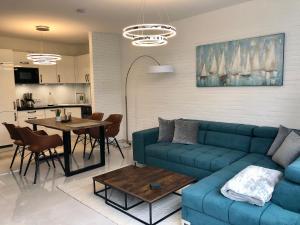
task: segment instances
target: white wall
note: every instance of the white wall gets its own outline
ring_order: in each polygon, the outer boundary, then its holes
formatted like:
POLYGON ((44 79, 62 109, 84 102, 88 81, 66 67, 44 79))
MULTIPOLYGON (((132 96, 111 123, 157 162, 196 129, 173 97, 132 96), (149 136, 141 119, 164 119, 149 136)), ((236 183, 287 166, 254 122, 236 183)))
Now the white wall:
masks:
POLYGON ((121 98, 121 36, 117 34, 107 34, 103 33, 91 32, 89 35, 90 55, 91 69, 91 82, 92 84, 91 88, 93 107, 93 111, 102 112, 105 114, 104 117, 105 119, 109 114, 116 113, 122 113, 121 98))
POLYGON ((15 51, 32 52, 40 52, 42 49, 42 42, 44 46, 44 50, 48 53, 52 53, 66 55, 75 56, 84 54, 88 53, 88 44, 70 44, 54 42, 43 42, 38 40, 34 40, 17 38, 12 37, 0 36, 0 49, 11 49, 15 51))
POLYGON ((148 54, 157 58, 161 63, 175 65, 176 73, 172 75, 150 75, 145 73, 145 68, 152 63, 148 60, 142 60, 133 68, 129 83, 129 122, 131 131, 147 128, 157 125, 157 117, 174 118, 191 118, 207 120, 277 126, 282 123, 287 126, 300 128, 299 114, 300 110, 300 6, 300 0, 256 0, 175 22, 178 34, 175 38, 170 40, 167 47, 151 48, 142 48, 132 47, 127 39, 122 39, 122 67, 123 81, 130 62, 136 57, 143 54, 148 54), (195 55, 195 49, 198 45, 277 33, 285 31, 286 35, 285 57, 284 86, 280 87, 236 87, 196 88, 195 55))

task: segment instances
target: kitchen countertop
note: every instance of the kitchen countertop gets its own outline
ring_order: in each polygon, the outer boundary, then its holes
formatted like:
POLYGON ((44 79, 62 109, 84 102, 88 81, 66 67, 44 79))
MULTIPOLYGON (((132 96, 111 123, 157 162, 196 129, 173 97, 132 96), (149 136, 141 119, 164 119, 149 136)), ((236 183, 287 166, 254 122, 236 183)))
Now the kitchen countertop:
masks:
POLYGON ((74 107, 91 106, 91 104, 57 104, 53 105, 36 106, 33 108, 18 108, 17 111, 24 111, 33 110, 44 109, 59 108, 64 107, 68 108, 69 106, 69 108, 74 107))

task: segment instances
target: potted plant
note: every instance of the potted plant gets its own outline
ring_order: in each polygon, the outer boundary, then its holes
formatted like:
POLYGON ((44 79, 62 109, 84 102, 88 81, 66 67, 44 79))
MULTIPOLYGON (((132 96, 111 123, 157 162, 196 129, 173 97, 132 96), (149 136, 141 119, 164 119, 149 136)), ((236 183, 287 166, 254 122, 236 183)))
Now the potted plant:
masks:
POLYGON ((62 110, 58 109, 56 111, 56 120, 57 122, 61 122, 61 111, 62 110))

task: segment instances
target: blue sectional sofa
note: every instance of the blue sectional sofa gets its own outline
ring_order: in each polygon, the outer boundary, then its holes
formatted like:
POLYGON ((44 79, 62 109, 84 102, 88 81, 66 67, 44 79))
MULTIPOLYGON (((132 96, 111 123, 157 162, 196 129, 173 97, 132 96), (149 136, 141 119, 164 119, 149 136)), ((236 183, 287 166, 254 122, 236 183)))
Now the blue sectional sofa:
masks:
POLYGON ((164 168, 198 178, 198 182, 184 189, 182 199, 182 218, 194 225, 225 225, 229 224, 236 225, 300 225, 300 157, 288 167, 285 169, 273 162, 266 154, 278 132, 278 128, 268 127, 261 127, 250 125, 237 124, 203 121, 199 121, 198 140, 198 144, 191 145, 168 143, 158 143, 158 128, 153 128, 133 133, 133 148, 134 160, 142 164, 164 168), (237 173, 249 165, 256 165, 279 170, 284 172, 284 177, 276 186, 271 201, 267 203, 264 207, 260 207, 245 203, 233 201, 224 197, 220 192, 220 188, 237 173))

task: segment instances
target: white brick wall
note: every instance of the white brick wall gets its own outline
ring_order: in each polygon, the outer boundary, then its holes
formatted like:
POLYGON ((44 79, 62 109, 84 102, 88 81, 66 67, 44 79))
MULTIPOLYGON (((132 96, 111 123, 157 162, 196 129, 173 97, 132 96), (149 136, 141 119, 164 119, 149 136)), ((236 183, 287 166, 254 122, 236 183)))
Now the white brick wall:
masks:
POLYGON ((90 50, 91 72, 91 80, 93 85, 91 87, 93 107, 93 111, 102 112, 105 114, 104 118, 113 113, 122 113, 121 98, 121 50, 120 35, 114 34, 107 34, 94 32, 90 32, 89 35, 90 50))
POLYGON ((141 60, 133 69, 130 75, 129 88, 129 120, 130 130, 133 131, 157 125, 157 116, 168 118, 191 118, 208 120, 245 123, 276 126, 283 124, 287 126, 300 128, 300 4, 300 0, 255 0, 238 5, 182 20, 174 23, 178 31, 178 35, 170 41, 168 47, 158 48, 133 48, 128 40, 122 39, 122 67, 123 81, 130 62, 139 55, 148 54, 157 58, 161 63, 175 65, 176 73, 172 75, 150 75, 145 73, 148 65, 153 64, 148 60, 141 60), (195 46, 202 44, 226 41, 275 33, 286 32, 284 87, 237 87, 215 88, 197 88, 195 84, 195 46))

